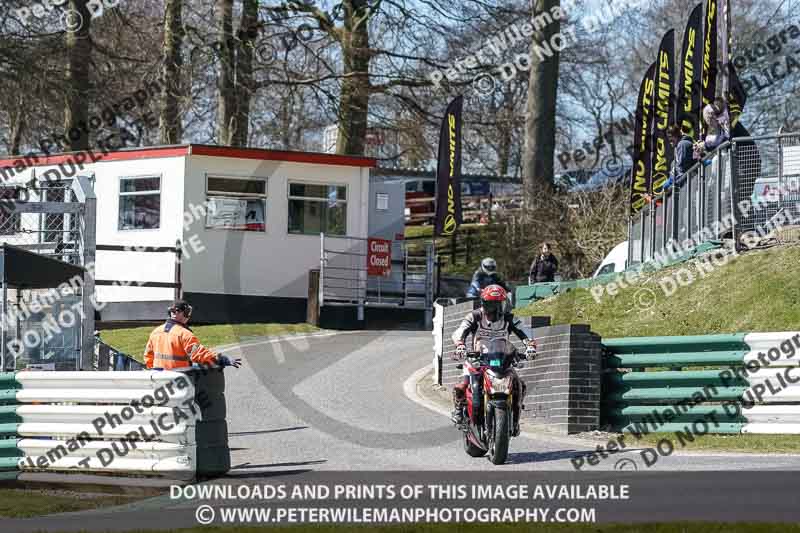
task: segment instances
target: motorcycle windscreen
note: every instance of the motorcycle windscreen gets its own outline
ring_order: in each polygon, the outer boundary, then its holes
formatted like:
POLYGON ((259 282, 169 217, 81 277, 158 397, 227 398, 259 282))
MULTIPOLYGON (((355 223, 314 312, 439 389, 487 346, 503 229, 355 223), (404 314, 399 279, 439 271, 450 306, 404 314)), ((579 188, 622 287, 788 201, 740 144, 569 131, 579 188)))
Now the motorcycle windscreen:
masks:
POLYGON ((505 338, 494 338, 492 339, 482 339, 479 344, 478 349, 483 359, 489 367, 494 368, 502 367, 505 361, 513 352, 513 348, 510 342, 505 338))

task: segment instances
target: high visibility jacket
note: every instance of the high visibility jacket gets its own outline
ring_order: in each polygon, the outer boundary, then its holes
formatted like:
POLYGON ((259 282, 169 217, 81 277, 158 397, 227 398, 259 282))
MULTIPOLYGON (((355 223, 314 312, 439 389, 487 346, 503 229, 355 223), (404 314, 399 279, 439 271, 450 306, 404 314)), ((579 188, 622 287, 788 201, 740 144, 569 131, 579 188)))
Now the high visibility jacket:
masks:
POLYGON ((191 366, 192 362, 200 364, 215 364, 218 358, 216 354, 201 344, 195 335, 189 328, 171 320, 167 320, 165 324, 154 329, 149 338, 144 354, 146 368, 161 368, 166 370, 191 366))

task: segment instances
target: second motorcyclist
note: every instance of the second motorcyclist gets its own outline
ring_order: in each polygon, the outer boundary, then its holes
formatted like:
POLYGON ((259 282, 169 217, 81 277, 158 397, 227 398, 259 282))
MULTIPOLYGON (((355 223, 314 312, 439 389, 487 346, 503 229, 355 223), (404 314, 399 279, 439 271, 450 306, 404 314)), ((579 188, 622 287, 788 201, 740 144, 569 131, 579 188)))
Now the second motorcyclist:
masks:
MULTIPOLYGON (((472 311, 464 318, 452 337, 456 347, 455 357, 459 360, 463 360, 467 354, 466 340, 469 335, 473 336, 472 351, 474 351, 481 341, 499 337, 507 339, 512 332, 526 345, 525 357, 532 360, 536 354, 536 344, 534 339, 530 339, 519 327, 520 321, 515 319, 512 313, 504 311, 504 304, 507 297, 506 290, 498 285, 489 285, 480 292, 481 308, 472 311)), ((473 396, 473 416, 479 413, 483 395, 482 375, 470 373, 468 363, 464 363, 463 382, 454 387, 453 392, 454 409, 451 420, 458 425, 463 425, 464 409, 466 402, 466 391, 471 379, 473 396)), ((514 421, 513 436, 519 435, 519 420, 526 389, 525 383, 515 374, 513 400, 514 421)))
POLYGON ((465 296, 472 298, 478 298, 482 290, 491 285, 499 285, 509 292, 509 288, 497 271, 497 265, 495 259, 488 257, 482 260, 479 268, 473 274, 470 285, 465 296))

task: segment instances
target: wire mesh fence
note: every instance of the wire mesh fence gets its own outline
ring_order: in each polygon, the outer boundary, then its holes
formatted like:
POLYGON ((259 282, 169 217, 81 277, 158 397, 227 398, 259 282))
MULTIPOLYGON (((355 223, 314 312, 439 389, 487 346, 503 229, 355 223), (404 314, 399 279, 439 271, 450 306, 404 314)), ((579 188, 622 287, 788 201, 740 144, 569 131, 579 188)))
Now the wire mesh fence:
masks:
POLYGON ((59 203, 75 203, 76 199, 69 183, 60 182, 56 184, 26 189, 7 187, 0 189, 0 240, 72 264, 81 265, 82 235, 79 212, 24 212, 19 209, 19 202, 24 201, 28 205, 46 202, 59 203))
MULTIPOLYGON (((83 367, 92 348, 86 337, 94 330, 94 310, 89 302, 93 292, 93 280, 83 270, 53 262, 39 264, 25 280, 11 281, 4 276, 2 290, 2 343, 0 355, 5 370, 37 369, 48 370, 77 370, 83 367)), ((83 266, 88 256, 93 263, 95 201, 89 178, 80 176, 75 181, 41 182, 35 187, 6 186, 0 189, 0 242, 26 250, 16 257, 24 262, 21 254, 31 252, 77 266, 83 266), (91 222, 86 219, 87 201, 91 202, 91 222)), ((12 267, 11 260, 3 266, 6 276, 12 267)))
POLYGON ((800 134, 785 134, 761 137, 737 138, 719 148, 687 172, 683 181, 666 192, 660 205, 648 204, 631 219, 629 261, 633 264, 650 261, 657 252, 686 247, 684 243, 697 244, 708 239, 734 238, 736 246, 741 246, 741 234, 756 231, 762 236, 787 220, 800 220, 800 134))

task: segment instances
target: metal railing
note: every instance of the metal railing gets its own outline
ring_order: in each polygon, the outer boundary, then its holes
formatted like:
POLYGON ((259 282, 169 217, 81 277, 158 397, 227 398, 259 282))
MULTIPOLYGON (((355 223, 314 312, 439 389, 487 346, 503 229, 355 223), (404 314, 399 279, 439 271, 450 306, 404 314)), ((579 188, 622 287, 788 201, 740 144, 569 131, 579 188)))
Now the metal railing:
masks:
POLYGON ((405 241, 391 241, 391 272, 387 277, 367 275, 367 247, 368 239, 352 237, 344 237, 321 234, 320 281, 320 306, 357 306, 359 320, 363 319, 363 307, 396 307, 432 310, 433 276, 433 258, 431 245, 427 245, 424 254, 411 254, 405 241))
POLYGON ((800 217, 800 133, 756 137, 735 138, 721 146, 687 171, 681 184, 668 189, 661 197, 649 203, 630 218, 628 238, 628 266, 649 262, 672 251, 682 250, 705 241, 732 238, 738 250, 742 245, 742 236, 748 232, 766 233, 773 225, 780 212, 800 217))

